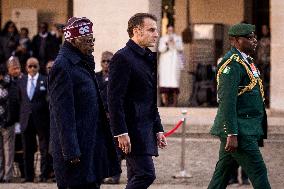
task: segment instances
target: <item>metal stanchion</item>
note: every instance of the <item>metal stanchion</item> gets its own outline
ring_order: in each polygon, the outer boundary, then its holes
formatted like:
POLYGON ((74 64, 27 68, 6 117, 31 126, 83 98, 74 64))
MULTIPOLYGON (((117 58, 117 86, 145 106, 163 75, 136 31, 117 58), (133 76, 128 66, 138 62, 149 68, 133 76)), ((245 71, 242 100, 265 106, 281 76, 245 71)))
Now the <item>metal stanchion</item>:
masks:
POLYGON ((176 175, 172 177, 175 178, 191 178, 192 176, 192 175, 187 173, 185 169, 185 150, 186 152, 185 146, 186 130, 186 118, 187 110, 182 110, 183 120, 182 130, 181 147, 181 156, 180 169, 181 169, 179 173, 176 175))

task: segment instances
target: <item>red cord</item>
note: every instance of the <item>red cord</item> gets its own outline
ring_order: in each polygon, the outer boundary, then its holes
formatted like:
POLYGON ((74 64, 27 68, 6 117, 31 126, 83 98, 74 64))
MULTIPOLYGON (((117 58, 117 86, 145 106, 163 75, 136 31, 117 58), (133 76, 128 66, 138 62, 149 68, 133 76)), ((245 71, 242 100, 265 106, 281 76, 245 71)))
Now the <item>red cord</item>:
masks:
POLYGON ((179 121, 175 126, 175 127, 163 135, 166 137, 170 136, 172 134, 182 125, 183 121, 183 119, 179 121))

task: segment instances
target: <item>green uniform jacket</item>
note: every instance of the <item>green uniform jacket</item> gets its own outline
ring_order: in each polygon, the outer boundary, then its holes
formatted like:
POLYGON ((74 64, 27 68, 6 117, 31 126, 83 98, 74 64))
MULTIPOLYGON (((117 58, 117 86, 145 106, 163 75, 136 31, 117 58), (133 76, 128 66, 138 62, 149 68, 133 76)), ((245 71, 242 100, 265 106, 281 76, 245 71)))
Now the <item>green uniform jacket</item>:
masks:
MULTIPOLYGON (((212 128, 211 129, 210 133, 219 137, 226 138, 228 134, 236 134, 240 136, 248 135, 252 135, 256 136, 260 138, 266 138, 267 132, 267 120, 264 105, 263 99, 261 93, 259 84, 256 84, 251 90, 244 93, 238 96, 238 92, 245 86, 246 86, 250 83, 250 79, 244 66, 238 62, 234 59, 226 66, 219 78, 218 95, 218 99, 219 105, 217 114, 212 128)), ((218 66, 218 70, 233 54, 237 54, 243 61, 245 61, 239 52, 236 48, 232 48, 224 57, 221 62, 218 66)))

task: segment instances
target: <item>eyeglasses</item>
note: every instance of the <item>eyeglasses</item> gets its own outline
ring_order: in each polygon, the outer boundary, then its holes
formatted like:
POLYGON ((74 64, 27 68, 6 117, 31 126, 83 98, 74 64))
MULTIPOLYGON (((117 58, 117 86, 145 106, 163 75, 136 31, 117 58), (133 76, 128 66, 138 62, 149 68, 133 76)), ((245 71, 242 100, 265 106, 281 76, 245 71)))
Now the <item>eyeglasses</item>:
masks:
POLYGON ((86 39, 80 39, 82 42, 90 44, 91 43, 95 42, 95 38, 88 38, 86 39))
POLYGON ((105 63, 110 63, 112 61, 110 60, 103 60, 100 62, 105 63))
POLYGON ((238 36, 241 37, 245 38, 249 40, 257 39, 257 36, 255 35, 245 35, 243 36, 238 36))
POLYGON ((34 68, 35 69, 39 67, 36 65, 28 65, 28 67, 29 69, 34 68))

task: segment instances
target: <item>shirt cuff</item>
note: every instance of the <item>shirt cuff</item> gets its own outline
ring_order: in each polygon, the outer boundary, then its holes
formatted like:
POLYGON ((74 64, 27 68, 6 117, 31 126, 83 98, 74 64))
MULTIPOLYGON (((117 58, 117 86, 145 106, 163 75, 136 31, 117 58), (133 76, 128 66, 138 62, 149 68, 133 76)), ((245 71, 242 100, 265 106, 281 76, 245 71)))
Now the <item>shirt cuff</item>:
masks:
POLYGON ((228 134, 228 136, 237 136, 239 134, 228 134))
POLYGON ((122 133, 124 134, 120 134, 113 137, 119 137, 124 135, 128 135, 128 133, 122 133))

